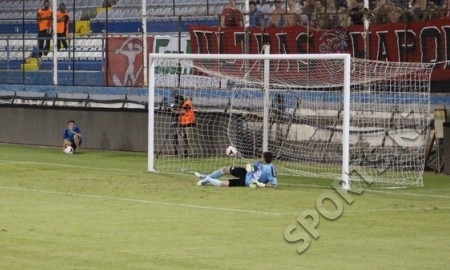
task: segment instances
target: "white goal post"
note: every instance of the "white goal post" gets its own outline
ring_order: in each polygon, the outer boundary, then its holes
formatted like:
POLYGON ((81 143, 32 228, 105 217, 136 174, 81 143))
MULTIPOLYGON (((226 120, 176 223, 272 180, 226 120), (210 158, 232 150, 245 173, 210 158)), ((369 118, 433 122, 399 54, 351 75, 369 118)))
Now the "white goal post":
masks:
POLYGON ((421 185, 425 159, 425 148, 431 116, 429 106, 429 88, 432 66, 419 63, 394 63, 357 59, 352 59, 349 54, 265 54, 150 54, 149 65, 148 171, 188 173, 199 170, 206 172, 229 163, 253 161, 263 151, 273 151, 279 174, 313 176, 342 179, 344 189, 361 184, 365 185, 373 183, 390 186, 421 185), (173 114, 171 107, 180 107, 183 100, 191 100, 195 109, 197 121, 194 131, 181 128, 177 122, 178 115, 173 114), (238 157, 230 161, 224 151, 229 144, 235 146, 239 152, 238 157))

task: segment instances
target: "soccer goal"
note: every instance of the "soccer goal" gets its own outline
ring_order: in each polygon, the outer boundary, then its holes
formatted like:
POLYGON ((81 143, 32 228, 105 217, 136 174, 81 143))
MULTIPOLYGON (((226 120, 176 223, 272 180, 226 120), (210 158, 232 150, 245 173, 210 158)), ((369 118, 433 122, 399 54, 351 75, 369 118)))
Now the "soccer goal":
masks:
POLYGON ((218 167, 232 164, 242 165, 259 157, 262 151, 271 150, 276 157, 275 162, 279 175, 300 175, 344 180, 343 187, 372 184, 393 187, 412 185, 421 185, 425 161, 425 149, 431 119, 430 108, 430 80, 432 65, 417 63, 397 63, 355 59, 346 54, 233 55, 175 54, 151 54, 149 64, 149 117, 148 170, 153 171, 185 173, 195 171, 208 172, 218 167), (192 102, 196 115, 196 125, 188 129, 178 126, 178 115, 174 113, 187 99, 192 102), (225 150, 231 144, 238 149, 237 157, 230 158, 225 155, 225 150))

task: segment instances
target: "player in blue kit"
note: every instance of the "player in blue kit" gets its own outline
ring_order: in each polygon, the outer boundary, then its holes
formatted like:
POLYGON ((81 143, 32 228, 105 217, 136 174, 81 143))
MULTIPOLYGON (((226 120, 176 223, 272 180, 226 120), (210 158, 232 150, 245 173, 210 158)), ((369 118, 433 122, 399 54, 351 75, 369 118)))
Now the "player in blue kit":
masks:
POLYGON ((69 120, 67 124, 67 128, 65 130, 63 136, 63 148, 64 150, 67 146, 71 146, 73 148, 75 153, 77 153, 81 144, 82 144, 82 138, 81 131, 79 127, 75 125, 75 121, 71 119, 72 120, 69 120))
POLYGON ((209 183, 214 186, 221 187, 226 187, 247 186, 252 188, 259 187, 270 187, 274 188, 277 186, 277 182, 275 166, 272 164, 273 156, 271 152, 264 152, 261 157, 261 160, 253 164, 247 164, 246 168, 240 167, 224 167, 219 169, 208 175, 204 175, 197 172, 195 174, 200 179, 196 185, 203 186, 209 183), (225 175, 231 175, 238 178, 237 179, 221 180, 218 179, 225 175))

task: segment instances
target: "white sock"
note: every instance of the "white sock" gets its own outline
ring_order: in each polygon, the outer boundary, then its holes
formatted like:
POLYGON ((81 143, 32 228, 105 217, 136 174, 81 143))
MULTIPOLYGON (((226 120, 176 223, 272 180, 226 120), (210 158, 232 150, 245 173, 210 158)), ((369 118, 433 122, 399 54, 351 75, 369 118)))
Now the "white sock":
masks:
POLYGON ((206 177, 208 177, 213 179, 217 179, 223 176, 224 175, 223 170, 224 169, 219 169, 215 171, 206 177))

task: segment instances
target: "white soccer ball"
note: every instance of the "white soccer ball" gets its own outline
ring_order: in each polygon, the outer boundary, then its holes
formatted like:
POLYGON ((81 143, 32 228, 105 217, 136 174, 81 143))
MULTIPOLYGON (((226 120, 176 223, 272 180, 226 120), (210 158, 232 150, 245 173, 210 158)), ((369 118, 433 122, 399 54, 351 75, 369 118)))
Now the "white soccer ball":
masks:
POLYGON ((68 146, 63 150, 65 154, 73 154, 74 150, 71 146, 68 146))
POLYGON ((234 146, 228 146, 228 147, 225 152, 226 154, 226 155, 230 156, 234 156, 236 155, 238 151, 237 150, 234 146))

